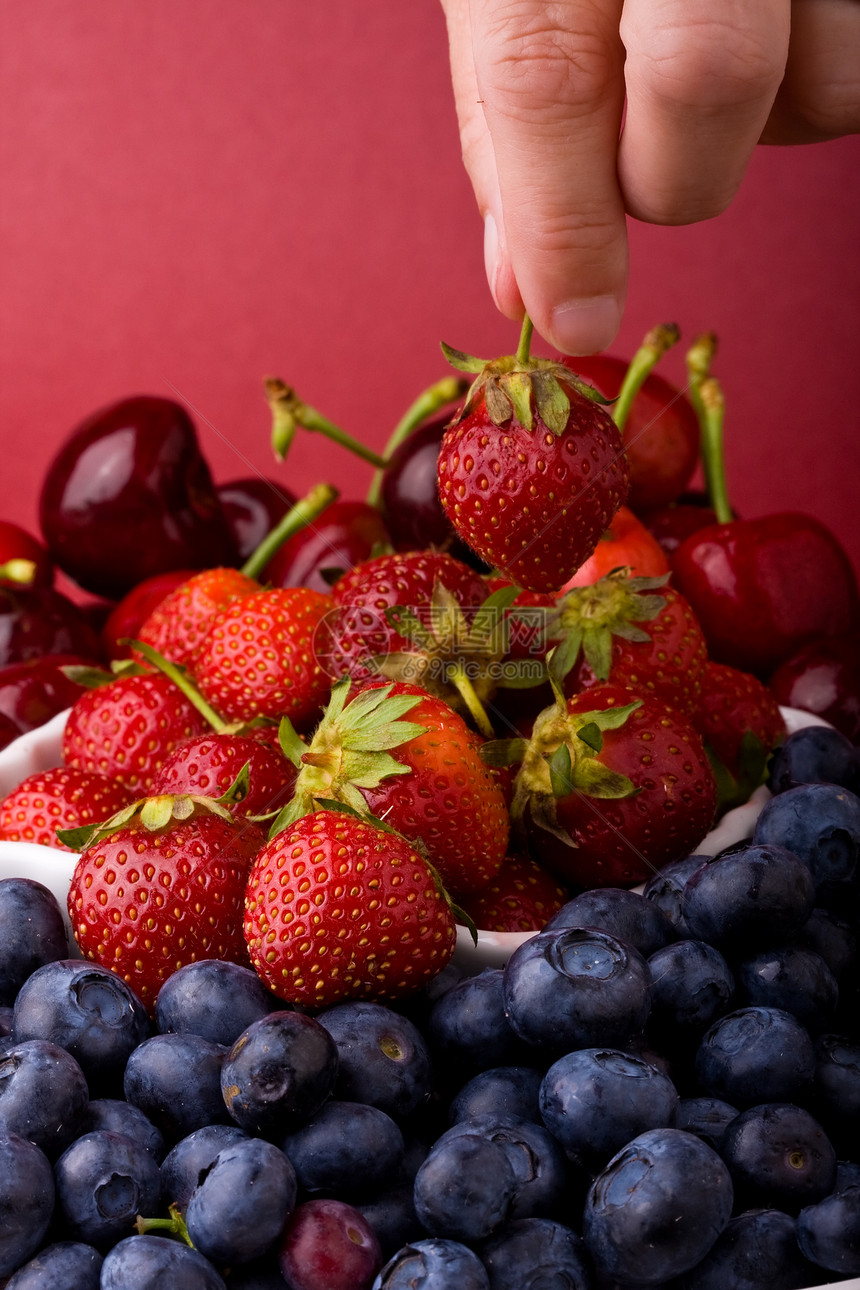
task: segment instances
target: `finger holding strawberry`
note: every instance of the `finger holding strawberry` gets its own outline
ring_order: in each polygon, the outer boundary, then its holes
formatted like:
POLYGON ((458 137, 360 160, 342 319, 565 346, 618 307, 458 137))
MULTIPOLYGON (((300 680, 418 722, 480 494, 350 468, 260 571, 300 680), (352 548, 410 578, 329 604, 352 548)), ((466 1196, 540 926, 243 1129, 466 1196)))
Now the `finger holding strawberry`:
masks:
POLYGON ((551 591, 560 588, 588 558, 626 496, 630 479, 621 436, 598 393, 559 362, 529 356, 531 324, 526 318, 517 353, 487 363, 442 346, 456 368, 477 374, 463 409, 444 434, 438 461, 439 489, 443 507, 462 540, 492 566, 530 591, 551 591))

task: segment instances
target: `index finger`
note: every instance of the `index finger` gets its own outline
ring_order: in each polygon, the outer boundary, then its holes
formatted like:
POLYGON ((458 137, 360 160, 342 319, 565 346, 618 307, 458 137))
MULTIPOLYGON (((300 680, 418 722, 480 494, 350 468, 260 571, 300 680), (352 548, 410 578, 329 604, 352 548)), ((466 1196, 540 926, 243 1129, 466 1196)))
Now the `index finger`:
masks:
POLYGON ((564 353, 590 353, 611 343, 620 322, 626 288, 628 260, 624 206, 617 179, 616 162, 624 99, 624 52, 619 33, 621 0, 567 0, 549 4, 542 0, 472 0, 471 15, 476 80, 494 152, 506 252, 525 307, 538 331, 564 353))

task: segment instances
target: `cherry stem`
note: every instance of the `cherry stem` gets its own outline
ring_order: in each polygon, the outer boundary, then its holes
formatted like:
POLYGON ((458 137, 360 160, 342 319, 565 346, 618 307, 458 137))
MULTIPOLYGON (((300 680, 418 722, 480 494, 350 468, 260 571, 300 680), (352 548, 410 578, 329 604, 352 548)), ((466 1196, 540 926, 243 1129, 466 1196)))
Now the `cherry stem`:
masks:
POLYGON ((296 533, 309 526, 325 508, 338 497, 338 490, 330 483, 318 483, 304 497, 297 501, 265 537, 241 568, 241 572, 250 578, 258 579, 269 562, 285 542, 296 533))
POLYGON ((495 739, 495 733, 483 705, 476 692, 472 683, 461 665, 450 665, 446 671, 446 678, 458 691, 480 732, 488 739, 495 739))
POLYGON ((166 1231, 174 1235, 178 1235, 189 1246, 194 1248, 184 1219, 177 1205, 172 1203, 169 1207, 170 1218, 149 1218, 138 1215, 135 1224, 135 1228, 139 1236, 151 1231, 166 1231))
POLYGON ((516 353, 516 362, 518 366, 526 366, 529 360, 531 343, 533 332, 533 324, 528 315, 525 313, 523 321, 518 345, 516 353))
POLYGON ((21 586, 29 586, 33 584, 36 572, 36 563, 23 557, 15 557, 0 566, 0 581, 6 581, 15 583, 21 586))
POLYGON ((728 500, 723 441, 724 402, 721 389, 706 391, 705 387, 710 380, 710 366, 717 348, 717 337, 712 333, 706 333, 697 338, 686 355, 688 375, 688 394, 700 426, 701 445, 700 451, 706 490, 719 522, 727 522, 734 517, 728 500), (715 398, 719 403, 719 409, 714 404, 715 398))
MULTIPOLYGON (((398 447, 428 418, 440 408, 461 398, 468 391, 468 383, 462 378, 448 376, 428 387, 411 404, 393 430, 385 446, 383 457, 386 465, 398 447)), ((384 469, 377 468, 366 497, 366 503, 379 509, 384 469)))
POLYGON ((311 432, 319 432, 377 468, 385 466, 384 459, 322 415, 315 409, 300 400, 294 389, 276 378, 268 378, 265 383, 266 396, 273 416, 272 434, 271 441, 276 457, 283 460, 299 427, 311 432))
POLYGON ((716 378, 710 376, 701 381, 698 392, 701 409, 701 447, 703 464, 707 462, 705 470, 710 502, 719 523, 729 523, 734 517, 728 497, 724 452, 724 420, 725 406, 722 388, 716 378))
POLYGON ((640 347, 635 353, 625 374, 619 394, 612 407, 611 414, 619 431, 623 431, 632 404, 644 381, 654 368, 659 360, 680 338, 680 330, 676 324, 660 324, 651 329, 644 338, 640 347))

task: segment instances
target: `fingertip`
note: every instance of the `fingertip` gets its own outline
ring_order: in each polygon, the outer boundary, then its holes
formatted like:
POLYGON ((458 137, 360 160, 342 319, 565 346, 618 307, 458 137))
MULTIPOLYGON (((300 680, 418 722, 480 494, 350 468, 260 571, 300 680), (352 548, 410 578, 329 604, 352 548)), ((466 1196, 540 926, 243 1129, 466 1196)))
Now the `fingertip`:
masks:
POLYGON ((622 321, 622 303, 612 294, 583 299, 572 299, 555 306, 551 311, 546 329, 538 327, 545 339, 563 354, 574 356, 589 355, 608 348, 616 337, 622 321))

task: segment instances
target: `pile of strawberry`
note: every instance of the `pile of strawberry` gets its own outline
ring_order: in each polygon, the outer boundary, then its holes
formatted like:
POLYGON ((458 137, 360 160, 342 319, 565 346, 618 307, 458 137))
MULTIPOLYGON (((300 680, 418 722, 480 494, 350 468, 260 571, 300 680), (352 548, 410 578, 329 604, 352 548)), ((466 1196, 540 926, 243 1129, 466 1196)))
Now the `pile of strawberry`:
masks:
MULTIPOLYGON (((458 922, 495 930, 534 931, 571 896, 584 888, 635 885, 694 849, 721 813, 766 780, 768 756, 785 731, 776 696, 764 680, 800 644, 816 637, 798 608, 771 608, 755 579, 757 621, 732 635, 729 582, 703 595, 703 570, 730 557, 751 576, 742 522, 727 517, 712 459, 709 481, 718 511, 679 545, 651 507, 653 533, 623 504, 630 489, 671 511, 695 466, 699 432, 721 427, 719 391, 698 346, 691 351, 691 388, 700 418, 676 390, 663 404, 684 407, 691 430, 671 484, 663 457, 648 474, 647 424, 625 439, 618 424, 655 394, 650 368, 675 335, 649 336, 614 407, 563 362, 529 357, 527 325, 517 355, 484 364, 449 350, 455 364, 477 374, 461 408, 445 420, 436 457, 440 503, 452 527, 449 541, 422 549, 368 551, 343 540, 321 581, 319 559, 300 585, 271 585, 283 551, 267 545, 267 560, 178 575, 151 605, 136 587, 111 612, 132 640, 109 669, 64 665, 61 676, 79 688, 64 729, 62 765, 26 779, 0 803, 0 836, 79 851, 69 896, 71 924, 82 954, 118 972, 150 1007, 168 975, 196 958, 221 958, 252 965, 278 997, 313 1008, 349 998, 394 999, 426 986, 454 954, 458 922)), ((857 628, 858 584, 833 538, 799 521, 795 529, 837 555, 819 588, 831 628, 857 628)), ((284 417, 318 431, 324 420, 279 399, 276 423, 283 446, 284 417)), ((328 512, 323 509, 298 534, 319 534, 328 512)))

